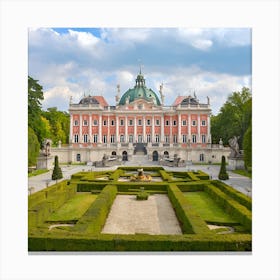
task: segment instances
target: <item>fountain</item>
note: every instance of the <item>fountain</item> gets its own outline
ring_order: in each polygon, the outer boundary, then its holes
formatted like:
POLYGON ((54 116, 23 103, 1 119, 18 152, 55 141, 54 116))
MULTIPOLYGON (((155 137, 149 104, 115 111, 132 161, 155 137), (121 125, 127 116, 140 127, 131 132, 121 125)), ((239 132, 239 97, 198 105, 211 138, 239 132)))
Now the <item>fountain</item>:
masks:
POLYGON ((138 173, 136 176, 131 176, 130 179, 131 182, 150 182, 152 179, 151 175, 145 175, 143 169, 144 168, 139 168, 141 169, 137 169, 138 173))

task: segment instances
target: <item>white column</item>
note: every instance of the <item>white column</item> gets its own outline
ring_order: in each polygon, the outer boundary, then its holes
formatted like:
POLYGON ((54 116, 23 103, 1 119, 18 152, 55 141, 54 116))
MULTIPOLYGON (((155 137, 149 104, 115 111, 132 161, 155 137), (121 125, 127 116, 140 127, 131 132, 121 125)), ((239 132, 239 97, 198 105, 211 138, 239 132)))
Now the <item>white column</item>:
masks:
POLYGON ((90 143, 94 142, 92 140, 92 114, 89 114, 89 139, 90 143))
POLYGON ((172 116, 170 116, 170 130, 169 143, 173 143, 172 134, 172 116))
POLYGON ((137 138, 137 120, 135 115, 134 120, 134 142, 138 142, 135 140, 137 140, 136 136, 137 138))
POLYGON ((191 142, 191 116, 192 115, 188 114, 188 138, 191 142))
POLYGON ((181 115, 182 114, 178 113, 178 137, 177 142, 180 143, 181 143, 181 115))
POLYGON ((107 123, 107 144, 110 143, 110 119, 108 114, 107 123))
POLYGON ((98 142, 101 143, 102 143, 102 117, 103 116, 99 115, 99 119, 98 126, 99 124, 98 129, 98 142))
POLYGON ((212 142, 211 137, 211 131, 210 133, 211 129, 210 115, 208 113, 207 120, 207 134, 208 142, 211 143, 212 142))
POLYGON ((165 127, 164 121, 164 117, 162 114, 161 119, 161 134, 160 138, 161 136, 160 142, 163 143, 164 141, 164 125, 165 127))
POLYGON ((83 143, 82 134, 82 124, 83 126, 82 119, 82 114, 80 114, 79 129, 79 143, 83 143))
POLYGON ((146 140, 146 122, 145 117, 144 115, 142 119, 143 125, 143 134, 142 138, 143 136, 142 142, 146 142, 147 138, 146 140))
POLYGON ((69 140, 69 144, 73 143, 73 116, 71 113, 70 118, 70 129, 69 140))
POLYGON ((119 143, 119 119, 117 115, 116 116, 116 143, 119 143))
POLYGON ((128 133, 128 119, 126 115, 125 120, 125 141, 127 144, 129 140, 128 133))
POLYGON ((154 115, 152 117, 152 134, 151 138, 152 136, 151 142, 154 143, 155 141, 154 137, 156 136, 154 136, 155 128, 154 115))
POLYGON ((197 120, 198 124, 197 123, 198 127, 198 131, 197 129, 198 133, 198 141, 196 142, 201 143, 200 132, 200 124, 201 126, 200 121, 200 114, 198 114, 198 122, 197 120))

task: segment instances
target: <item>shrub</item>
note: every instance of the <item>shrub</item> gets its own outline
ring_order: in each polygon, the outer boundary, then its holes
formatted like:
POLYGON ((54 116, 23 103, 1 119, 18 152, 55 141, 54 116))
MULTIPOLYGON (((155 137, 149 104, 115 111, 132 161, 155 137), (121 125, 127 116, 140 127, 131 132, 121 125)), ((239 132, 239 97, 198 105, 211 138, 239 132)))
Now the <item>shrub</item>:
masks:
POLYGON ((149 195, 150 194, 144 191, 141 191, 137 193, 136 198, 138 200, 148 200, 149 195))
POLYGON ((57 180, 63 178, 62 172, 60 166, 59 168, 58 160, 58 156, 55 156, 55 163, 52 175, 52 180, 57 180))
POLYGON ((222 156, 222 159, 220 171, 218 177, 221 180, 228 180, 229 178, 228 174, 226 170, 226 167, 225 156, 222 156))

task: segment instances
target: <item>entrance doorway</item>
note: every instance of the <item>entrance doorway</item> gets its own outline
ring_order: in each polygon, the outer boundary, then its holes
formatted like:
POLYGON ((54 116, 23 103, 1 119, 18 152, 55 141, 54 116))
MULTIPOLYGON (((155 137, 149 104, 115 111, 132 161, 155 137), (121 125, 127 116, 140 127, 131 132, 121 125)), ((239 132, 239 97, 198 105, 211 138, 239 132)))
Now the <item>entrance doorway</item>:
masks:
POLYGON ((153 161, 158 161, 158 152, 156 151, 154 151, 152 155, 153 159, 153 161))
POLYGON ((126 151, 125 150, 122 154, 122 161, 128 161, 128 155, 126 151))

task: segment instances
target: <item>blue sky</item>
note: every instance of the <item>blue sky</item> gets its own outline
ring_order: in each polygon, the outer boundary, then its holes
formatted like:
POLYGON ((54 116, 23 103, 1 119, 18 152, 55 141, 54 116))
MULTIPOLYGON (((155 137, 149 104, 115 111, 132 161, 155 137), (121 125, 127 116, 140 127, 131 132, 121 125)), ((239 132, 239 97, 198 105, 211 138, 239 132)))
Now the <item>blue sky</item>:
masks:
POLYGON ((38 80, 44 90, 43 108, 54 107, 67 112, 70 96, 72 96, 74 102, 78 102, 84 94, 103 95, 111 106, 115 104, 116 85, 120 84, 121 94, 133 87, 141 63, 147 86, 157 92, 162 82, 165 96, 165 105, 171 105, 178 95, 189 95, 195 91, 198 98, 201 102, 206 102, 208 95, 212 106, 212 112, 216 115, 230 93, 241 90, 243 86, 251 88, 251 54, 252 50, 251 37, 251 30, 247 28, 191 28, 69 28, 43 28, 29 29, 29 75, 38 80))

